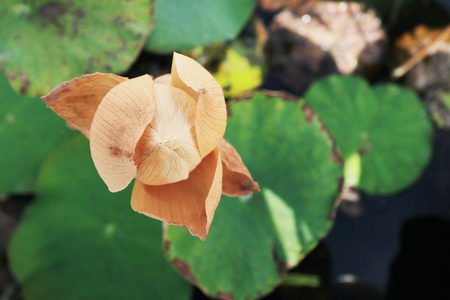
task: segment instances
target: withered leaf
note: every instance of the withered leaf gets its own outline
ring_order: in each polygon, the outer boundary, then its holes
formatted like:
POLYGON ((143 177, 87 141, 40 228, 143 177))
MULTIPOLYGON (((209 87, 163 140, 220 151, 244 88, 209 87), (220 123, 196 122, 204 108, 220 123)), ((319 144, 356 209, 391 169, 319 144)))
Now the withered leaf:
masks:
POLYGON ((268 50, 271 64, 282 84, 298 93, 302 92, 307 88, 308 84, 318 78, 331 73, 340 73, 345 74, 358 73, 368 76, 372 76, 376 73, 384 51, 385 33, 381 26, 381 22, 372 10, 366 9, 361 4, 353 2, 337 2, 326 1, 317 3, 305 14, 301 7, 285 9, 275 16, 270 33, 268 50))

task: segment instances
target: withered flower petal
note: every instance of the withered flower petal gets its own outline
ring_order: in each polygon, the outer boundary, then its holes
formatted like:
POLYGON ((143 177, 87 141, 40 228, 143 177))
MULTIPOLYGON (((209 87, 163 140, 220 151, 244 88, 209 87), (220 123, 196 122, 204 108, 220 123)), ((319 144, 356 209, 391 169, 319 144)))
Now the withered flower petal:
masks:
POLYGON ((158 77, 154 80, 148 75, 130 79, 110 74, 97 73, 83 76, 62 84, 42 98, 46 104, 67 121, 70 126, 81 131, 89 138, 92 158, 100 176, 112 192, 121 191, 136 177, 131 202, 134 210, 167 223, 187 227, 192 234, 205 239, 211 224, 222 191, 228 195, 244 195, 259 190, 235 149, 225 141, 221 141, 225 131, 227 112, 222 90, 219 84, 200 64, 185 56, 175 53, 172 66, 172 73, 158 77))
POLYGON ((150 185, 159 185, 171 183, 187 179, 190 173, 200 162, 201 158, 195 139, 195 130, 193 126, 195 122, 195 114, 197 105, 196 101, 183 91, 177 88, 164 84, 155 84, 156 108, 156 113, 155 117, 147 127, 136 148, 136 155, 134 159, 138 169, 136 178, 143 183, 150 185))
POLYGON ((199 102, 198 103, 195 124, 197 139, 200 152, 202 157, 206 155, 216 147, 222 138, 225 132, 227 115, 223 92, 220 85, 209 72, 204 69, 198 62, 190 59, 188 60, 182 55, 175 53, 171 73, 171 84, 185 91, 199 102))
POLYGON ((98 106, 106 94, 115 86, 124 81, 128 80, 128 78, 110 74, 95 73, 93 74, 87 74, 63 83, 57 86, 45 96, 41 98, 53 111, 68 122, 74 128, 80 131, 89 139, 89 132, 93 118, 98 106))
POLYGON ((222 166, 218 149, 216 148, 202 160, 200 164, 191 172, 188 179, 180 182, 158 186, 145 185, 138 180, 135 183, 132 194, 131 205, 134 210, 153 218, 158 219, 167 223, 186 227, 192 234, 204 240, 209 230, 214 214, 216 208, 219 202, 222 188, 222 166))
POLYGON ((114 87, 107 93, 98 107, 93 120, 90 132, 90 142, 91 154, 95 165, 100 176, 107 185, 110 191, 115 192, 124 189, 136 175, 137 171, 133 158, 135 153, 135 147, 147 126, 151 122, 154 117, 156 109, 156 104, 153 79, 148 75, 144 75, 133 79, 125 81, 114 87))
POLYGON ((254 182, 250 173, 244 164, 239 154, 233 146, 224 139, 222 139, 218 145, 223 165, 223 173, 222 194, 235 197, 238 196, 245 196, 255 192, 260 192, 259 185, 255 182, 254 182))

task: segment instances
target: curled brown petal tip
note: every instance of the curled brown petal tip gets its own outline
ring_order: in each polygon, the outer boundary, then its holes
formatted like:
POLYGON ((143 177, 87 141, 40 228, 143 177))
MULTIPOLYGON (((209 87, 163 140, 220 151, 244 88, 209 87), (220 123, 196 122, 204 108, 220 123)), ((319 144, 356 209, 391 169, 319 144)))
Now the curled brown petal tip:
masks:
POLYGON ((115 86, 129 78, 119 76, 112 74, 95 73, 93 74, 87 74, 63 83, 56 87, 46 95, 41 98, 54 112, 67 121, 71 125, 70 127, 80 131, 89 138, 89 132, 96 111, 104 96, 115 86))
POLYGON ((233 146, 224 139, 222 139, 219 144, 219 148, 221 156, 223 168, 222 194, 229 196, 244 196, 255 192, 259 192, 260 190, 258 183, 254 182, 250 173, 244 164, 239 154, 233 146))

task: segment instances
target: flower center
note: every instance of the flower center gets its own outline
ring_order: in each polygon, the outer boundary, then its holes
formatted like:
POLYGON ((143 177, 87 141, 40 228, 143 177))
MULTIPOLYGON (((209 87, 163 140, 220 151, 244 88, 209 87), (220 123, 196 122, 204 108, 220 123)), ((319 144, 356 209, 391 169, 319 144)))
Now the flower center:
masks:
POLYGON ((156 110, 155 117, 147 127, 136 146, 134 160, 137 167, 137 173, 136 178, 142 182, 149 185, 159 185, 177 182, 188 178, 189 174, 201 161, 201 157, 198 148, 194 125, 195 121, 197 102, 190 96, 180 89, 164 84, 155 84, 156 110))

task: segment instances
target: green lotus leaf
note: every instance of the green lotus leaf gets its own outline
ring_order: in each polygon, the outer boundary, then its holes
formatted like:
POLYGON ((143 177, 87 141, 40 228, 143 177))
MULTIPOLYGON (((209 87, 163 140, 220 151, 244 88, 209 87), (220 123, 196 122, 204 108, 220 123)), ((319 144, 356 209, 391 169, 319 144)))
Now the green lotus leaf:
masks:
POLYGON ((86 1, 52 0, 29 1, 19 0, 3 0, 0 5, 0 66, 9 79, 14 90, 34 96, 45 94, 54 87, 62 82, 79 76, 85 73, 102 72, 118 73, 126 71, 139 53, 151 30, 153 1, 143 0, 121 1, 90 0, 86 1))
POLYGON ((305 96, 306 101, 319 115, 336 141, 338 147, 341 151, 346 162, 345 182, 350 186, 356 187, 373 194, 387 194, 399 191, 409 186, 418 178, 429 161, 432 151, 432 143, 433 129, 425 108, 413 91, 391 84, 382 84, 372 88, 362 79, 351 76, 340 76, 334 75, 317 82, 308 90, 305 96))
POLYGON ((162 252, 161 237, 161 223, 134 212, 130 206, 130 189, 114 194, 110 193, 98 175, 90 157, 88 141, 83 136, 78 135, 57 148, 46 161, 41 170, 38 182, 38 196, 27 208, 24 216, 11 240, 8 251, 11 269, 21 286, 24 299, 190 299, 191 287, 172 267, 165 259, 162 252))
POLYGON ((37 98, 30 98, 18 95, 12 90, 5 76, 0 72, 0 142, 2 146, 0 149, 0 164, 3 170, 0 174, 0 194, 7 194, 33 192, 35 181, 40 165, 45 158, 53 149, 57 145, 74 134, 74 131, 69 129, 64 125, 64 121, 54 114, 53 115, 41 100, 37 98))
POLYGON ((156 26, 145 47, 149 51, 163 52, 180 51, 187 51, 197 46, 204 46, 216 42, 221 42, 235 38, 244 25, 252 13, 255 1, 253 0, 233 0, 221 1, 199 0, 184 1, 170 0, 156 1, 155 11, 157 22, 156 26))
POLYGON ((206 240, 202 242, 181 228, 169 226, 165 236, 166 255, 184 276, 200 287, 208 295, 221 298, 246 299, 258 298, 268 293, 280 283, 285 272, 297 264, 325 235, 332 224, 330 216, 338 189, 338 180, 341 175, 341 166, 332 159, 332 143, 317 118, 300 102, 284 101, 278 97, 268 97, 258 92, 248 101, 239 101, 231 105, 232 116, 229 118, 225 137, 239 152, 246 165, 261 188, 261 192, 247 197, 230 198, 223 196, 215 214, 214 220, 206 240))

